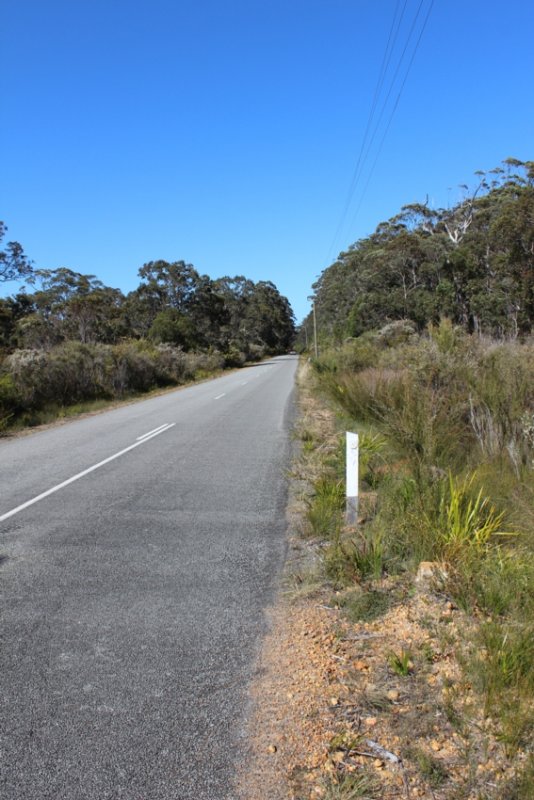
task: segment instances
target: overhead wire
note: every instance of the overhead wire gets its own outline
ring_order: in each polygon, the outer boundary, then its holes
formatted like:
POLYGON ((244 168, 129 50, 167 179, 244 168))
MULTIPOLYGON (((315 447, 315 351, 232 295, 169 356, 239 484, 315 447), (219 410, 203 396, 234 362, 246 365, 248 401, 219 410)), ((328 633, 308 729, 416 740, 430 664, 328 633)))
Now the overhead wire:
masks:
POLYGON ((379 117, 374 129, 371 140, 366 150, 364 160, 366 160, 368 155, 372 148, 390 98, 403 62, 423 5, 425 0, 420 0, 418 8, 412 23, 401 54, 389 85, 389 88, 385 99, 383 102, 379 117))
MULTIPOLYGON (((382 103, 380 113, 368 142, 368 138, 378 102, 390 63, 406 8, 407 0, 405 0, 401 14, 397 23, 399 0, 397 0, 395 10, 369 115, 357 162, 348 191, 343 210, 328 256, 330 260, 335 244, 342 231, 359 182, 361 180, 366 162, 373 149, 380 127, 383 118, 416 27, 424 4, 424 0, 420 0, 418 7, 389 85, 385 99, 382 103)), ((395 101, 389 117, 357 208, 351 223, 352 227, 358 214, 375 169, 395 113, 397 109, 420 43, 428 22, 435 0, 431 0, 395 101)))
POLYGON ((367 139, 371 126, 381 90, 396 42, 399 30, 404 14, 408 0, 404 0, 403 8, 397 24, 396 24, 400 0, 397 0, 393 17, 389 32, 388 38, 383 56, 379 74, 375 88, 365 130, 357 160, 353 173, 338 226, 333 238, 329 251, 329 258, 332 254, 332 251, 344 225, 360 173, 360 168, 364 151, 367 143, 367 139))
POLYGON ((392 123, 395 113, 397 109, 412 66, 423 35, 427 25, 435 0, 430 0, 428 10, 422 26, 414 49, 405 74, 383 134, 364 188, 361 195, 360 200, 351 222, 351 226, 354 226, 373 175, 383 148, 384 143, 392 123))

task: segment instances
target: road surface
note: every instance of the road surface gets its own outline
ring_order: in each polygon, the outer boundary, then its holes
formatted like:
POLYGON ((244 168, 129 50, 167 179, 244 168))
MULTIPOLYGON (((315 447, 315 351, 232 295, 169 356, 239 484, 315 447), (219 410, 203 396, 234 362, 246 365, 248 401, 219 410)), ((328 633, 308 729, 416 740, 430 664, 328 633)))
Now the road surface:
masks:
POLYGON ((26 436, 0 442, 0 606, 2 638, 0 656, 0 796, 5 800, 229 800, 234 797, 233 780, 246 751, 244 731, 248 705, 247 690, 264 627, 264 609, 271 601, 285 553, 286 473, 296 357, 280 357, 208 382, 26 436))

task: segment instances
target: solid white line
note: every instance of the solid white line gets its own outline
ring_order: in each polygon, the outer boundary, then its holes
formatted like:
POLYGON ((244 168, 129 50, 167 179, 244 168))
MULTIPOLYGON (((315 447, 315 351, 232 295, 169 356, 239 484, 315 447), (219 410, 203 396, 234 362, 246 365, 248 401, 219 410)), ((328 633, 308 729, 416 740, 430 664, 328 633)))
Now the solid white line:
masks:
POLYGON ((0 516, 0 522, 5 520, 54 493, 85 476, 146 442, 172 427, 177 423, 172 423, 167 425, 164 430, 158 430, 124 449, 92 466, 35 497, 13 509, 0 516))
POLYGON ((226 393, 223 393, 219 395, 214 398, 216 400, 220 399, 226 395, 226 393))
POLYGON ((161 431, 169 426, 169 425, 170 424, 166 423, 154 429, 138 437, 137 437, 136 441, 139 441, 154 433, 161 431))

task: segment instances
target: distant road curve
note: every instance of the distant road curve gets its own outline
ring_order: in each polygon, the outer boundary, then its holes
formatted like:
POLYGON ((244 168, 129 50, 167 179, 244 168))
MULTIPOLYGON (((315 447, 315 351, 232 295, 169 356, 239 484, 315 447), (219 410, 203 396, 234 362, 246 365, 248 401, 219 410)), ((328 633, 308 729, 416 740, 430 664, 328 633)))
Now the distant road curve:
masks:
POLYGON ((296 357, 285 356, 191 387, 20 438, 0 441, 0 589, 1 627, 0 796, 5 800, 231 800, 234 774, 247 746, 243 739, 249 683, 264 624, 264 610, 271 600, 285 552, 286 479, 296 357))

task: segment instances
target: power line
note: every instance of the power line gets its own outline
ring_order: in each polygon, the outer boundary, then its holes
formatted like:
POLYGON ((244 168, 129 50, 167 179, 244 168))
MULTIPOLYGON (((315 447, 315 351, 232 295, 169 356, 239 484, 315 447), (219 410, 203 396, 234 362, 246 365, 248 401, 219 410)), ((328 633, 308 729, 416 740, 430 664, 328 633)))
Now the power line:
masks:
POLYGON ((379 145, 376 155, 354 215, 352 219, 351 225, 354 226, 375 169, 394 116, 398 106, 406 83, 424 32, 426 28, 435 0, 431 0, 429 7, 420 32, 413 52, 398 94, 388 120, 387 125, 379 145))
POLYGON ((391 79, 388 91, 380 112, 379 118, 376 124, 373 132, 371 141, 366 151, 364 160, 366 160, 372 148, 382 120, 385 111, 387 106, 405 56, 424 2, 424 0, 420 0, 419 5, 406 40, 392 79, 391 79))
POLYGON ((362 159, 367 140, 382 87, 387 69, 389 65, 405 10, 407 4, 407 0, 405 0, 401 14, 395 31, 395 25, 397 18, 400 0, 397 0, 393 17, 382 61, 364 134, 358 157, 349 187, 340 220, 329 250, 328 257, 330 259, 332 251, 345 222, 346 218, 359 176, 362 159))
MULTIPOLYGON (((418 7, 389 85, 387 94, 382 104, 379 116, 368 142, 368 137, 380 95, 390 63, 406 8, 407 0, 405 0, 400 17, 397 22, 399 0, 397 0, 395 11, 386 46, 369 116, 358 159, 338 226, 328 254, 330 259, 335 244, 343 229, 349 209, 359 182, 362 176, 365 164, 373 148, 382 120, 408 49, 425 1, 421 0, 418 7)), ((352 221, 353 225, 361 206, 382 149, 386 137, 398 105, 434 4, 434 0, 431 0, 411 57, 390 115, 357 209, 352 221)))

